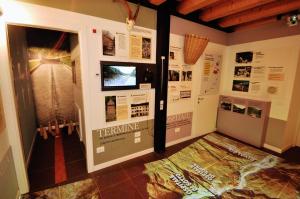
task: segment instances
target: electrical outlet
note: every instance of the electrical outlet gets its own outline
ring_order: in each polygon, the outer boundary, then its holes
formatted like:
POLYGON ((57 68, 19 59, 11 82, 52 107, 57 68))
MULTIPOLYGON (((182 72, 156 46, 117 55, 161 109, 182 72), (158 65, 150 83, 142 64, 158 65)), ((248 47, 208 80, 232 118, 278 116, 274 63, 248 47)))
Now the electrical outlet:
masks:
POLYGON ((136 138, 141 136, 141 132, 139 131, 134 133, 134 137, 136 138))
POLYGON ((182 130, 178 127, 176 128, 175 129, 175 133, 181 132, 179 131, 182 130))
POLYGON ((97 147, 96 151, 97 153, 101 153, 105 151, 105 147, 103 146, 99 146, 101 147, 97 147))
POLYGON ((138 137, 134 139, 134 143, 140 143, 141 142, 141 138, 139 137, 138 137))

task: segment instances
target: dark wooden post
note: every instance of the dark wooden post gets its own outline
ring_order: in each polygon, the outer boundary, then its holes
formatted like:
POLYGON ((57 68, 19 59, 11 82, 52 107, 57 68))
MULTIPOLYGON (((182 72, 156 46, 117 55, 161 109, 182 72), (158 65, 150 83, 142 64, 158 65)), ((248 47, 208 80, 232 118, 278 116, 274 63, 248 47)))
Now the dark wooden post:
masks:
POLYGON ((170 12, 168 8, 168 1, 158 7, 157 12, 157 38, 156 53, 157 75, 158 80, 156 85, 155 108, 155 114, 154 137, 154 148, 155 152, 160 153, 165 152, 166 138, 166 133, 167 111, 167 102, 168 80, 168 73, 169 51, 170 29, 170 12))

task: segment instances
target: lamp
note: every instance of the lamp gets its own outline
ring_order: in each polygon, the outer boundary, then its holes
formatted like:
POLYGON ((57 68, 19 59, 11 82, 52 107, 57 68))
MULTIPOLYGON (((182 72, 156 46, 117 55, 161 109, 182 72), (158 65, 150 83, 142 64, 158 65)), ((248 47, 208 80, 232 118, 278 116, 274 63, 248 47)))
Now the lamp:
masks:
POLYGON ((197 35, 193 34, 185 34, 184 49, 184 61, 186 64, 190 64, 192 65, 196 63, 199 58, 202 54, 208 43, 208 38, 201 37, 197 35))

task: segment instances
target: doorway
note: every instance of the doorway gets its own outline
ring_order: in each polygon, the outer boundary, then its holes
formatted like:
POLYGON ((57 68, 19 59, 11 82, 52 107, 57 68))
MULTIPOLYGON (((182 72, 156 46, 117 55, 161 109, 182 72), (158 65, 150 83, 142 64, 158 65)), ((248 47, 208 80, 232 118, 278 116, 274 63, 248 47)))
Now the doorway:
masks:
POLYGON ((18 120, 23 151, 27 166, 27 172, 30 185, 30 191, 36 191, 60 184, 67 183, 87 176, 85 152, 85 136, 83 118, 83 110, 79 46, 78 35, 74 33, 46 29, 12 25, 8 25, 7 28, 8 33, 10 57, 15 94, 15 102, 18 112, 18 120))
POLYGON ((296 133, 296 146, 300 147, 300 116, 299 116, 297 124, 296 133))

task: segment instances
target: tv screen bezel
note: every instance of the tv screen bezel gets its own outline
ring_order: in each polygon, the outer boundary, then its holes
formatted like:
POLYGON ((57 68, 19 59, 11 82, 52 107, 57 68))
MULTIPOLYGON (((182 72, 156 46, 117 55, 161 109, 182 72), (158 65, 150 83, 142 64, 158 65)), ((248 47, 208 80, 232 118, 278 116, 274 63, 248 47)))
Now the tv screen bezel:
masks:
POLYGON ((139 89, 138 74, 138 63, 126 62, 120 62, 104 61, 100 61, 101 71, 101 90, 104 91, 122 90, 128 90, 135 89, 139 89), (105 66, 119 66, 130 67, 134 66, 136 69, 136 83, 135 85, 125 86, 104 86, 104 70, 103 70, 105 66))

